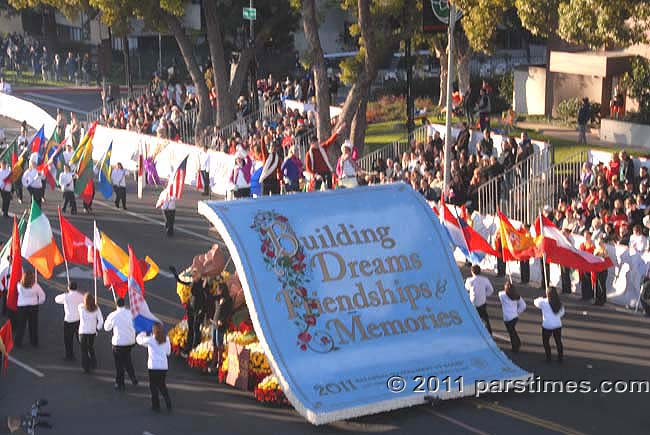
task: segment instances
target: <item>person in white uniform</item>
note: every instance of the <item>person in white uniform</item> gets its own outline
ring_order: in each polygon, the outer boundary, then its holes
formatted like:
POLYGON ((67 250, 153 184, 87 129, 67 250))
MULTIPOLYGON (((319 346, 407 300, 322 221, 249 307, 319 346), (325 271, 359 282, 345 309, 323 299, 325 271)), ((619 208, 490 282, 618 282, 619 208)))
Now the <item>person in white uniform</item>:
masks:
POLYGON ((64 306, 64 326, 63 330, 65 351, 65 360, 70 361, 75 360, 73 347, 74 337, 79 328, 80 318, 78 307, 83 303, 84 296, 77 289, 78 287, 76 282, 72 281, 69 285, 67 291, 56 296, 55 298, 55 302, 64 306))
POLYGON ((562 323, 561 319, 564 315, 565 311, 555 287, 549 287, 546 291, 546 297, 539 297, 534 300, 534 305, 542 311, 542 339, 547 363, 551 361, 551 356, 550 337, 553 336, 555 342, 558 355, 558 362, 563 362, 563 346, 561 337, 562 323))
POLYGON ((504 285, 504 290, 499 292, 498 295, 502 308, 503 316, 503 320, 510 337, 512 349, 513 352, 517 353, 521 346, 521 341, 516 330, 516 324, 518 320, 518 316, 526 309, 526 304, 524 300, 509 280, 504 285))
POLYGON ((22 185, 26 187, 39 207, 41 206, 43 195, 43 183, 45 178, 41 172, 37 168, 35 159, 30 159, 29 167, 24 173, 22 177, 22 185))
POLYGON ((171 352, 171 347, 169 339, 160 323, 155 323, 153 326, 152 335, 147 335, 144 331, 137 335, 136 340, 137 344, 148 348, 148 359, 147 366, 149 370, 149 382, 151 394, 152 409, 155 413, 160 411, 159 393, 164 397, 168 413, 172 411, 172 405, 166 384, 166 376, 168 369, 168 361, 167 359, 171 352))
POLYGON ((63 198, 64 202, 63 204, 62 211, 65 213, 68 205, 70 205, 72 215, 77 215, 77 209, 74 188, 74 182, 76 175, 71 170, 68 164, 64 165, 64 170, 59 176, 58 182, 63 194, 63 198))
POLYGON ((81 364, 85 373, 89 373, 96 368, 97 363, 94 346, 95 337, 102 328, 104 320, 100 309, 96 304, 94 296, 87 292, 84 296, 84 303, 78 306, 79 316, 80 314, 79 335, 81 354, 81 364))
POLYGON ((175 198, 171 197, 168 194, 166 198, 162 203, 161 208, 163 212, 165 220, 165 225, 166 233, 168 237, 173 237, 174 233, 175 212, 176 210, 175 202, 175 198))
POLYGON ((200 173, 202 178, 203 185, 203 189, 202 196, 208 196, 210 191, 210 181, 209 177, 210 165, 210 156, 208 146, 204 145, 203 149, 200 151, 199 156, 200 173))
POLYGON ((105 331, 112 331, 113 335, 111 341, 116 371, 116 375, 114 388, 117 390, 125 390, 124 376, 126 370, 134 386, 138 385, 138 381, 136 377, 131 357, 131 351, 135 344, 135 329, 133 323, 133 317, 129 309, 125 309, 125 302, 123 298, 119 298, 116 302, 117 308, 107 316, 104 325, 105 331))
POLYGON ((17 318, 14 340, 16 347, 21 347, 24 333, 27 326, 29 327, 29 336, 31 345, 37 348, 39 339, 38 330, 39 304, 41 305, 46 301, 46 296, 39 284, 35 282, 35 274, 31 271, 27 271, 23 274, 21 282, 17 286, 18 297, 17 300, 17 318))
POLYGON ((111 176, 111 182, 113 186, 115 193, 115 204, 118 209, 119 207, 119 203, 122 202, 122 206, 124 210, 127 210, 126 203, 126 171, 123 167, 121 163, 117 163, 116 167, 112 169, 111 176))
POLYGON ((9 217, 8 213, 10 205, 11 199, 12 183, 5 181, 12 171, 7 162, 3 160, 0 163, 0 192, 2 199, 2 211, 3 217, 9 217))
POLYGON ((474 264, 471 268, 471 277, 466 280, 465 287, 469 294, 470 300, 476 308, 480 318, 482 319, 488 332, 492 335, 492 331, 487 310, 487 297, 495 291, 489 279, 481 274, 480 266, 474 264))

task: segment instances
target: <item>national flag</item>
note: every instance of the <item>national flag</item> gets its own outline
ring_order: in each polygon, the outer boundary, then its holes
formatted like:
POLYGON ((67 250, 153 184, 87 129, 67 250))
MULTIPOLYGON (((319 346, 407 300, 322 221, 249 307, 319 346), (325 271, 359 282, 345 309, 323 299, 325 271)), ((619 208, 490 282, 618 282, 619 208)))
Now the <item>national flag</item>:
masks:
POLYGON ((506 216, 500 211, 498 211, 500 233, 502 253, 502 257, 504 261, 516 261, 527 260, 539 256, 536 247, 535 241, 528 231, 523 226, 517 230, 506 216))
POLYGON ((26 162, 25 155, 30 148, 26 147, 17 158, 14 163, 12 158, 12 170, 10 174, 3 180, 6 183, 14 183, 19 180, 22 176, 25 166, 26 162))
POLYGON ((41 209, 33 199, 32 201, 31 210, 21 249, 22 255, 28 262, 32 264, 37 271, 47 279, 51 278, 55 266, 63 263, 63 258, 54 240, 50 223, 47 217, 43 214, 41 209))
POLYGON ((113 193, 113 189, 111 179, 111 172, 112 170, 110 165, 112 150, 112 141, 100 161, 98 168, 98 181, 97 188, 101 193, 106 200, 110 199, 113 193))
POLYGON ((88 253, 93 249, 93 244, 91 240, 75 227, 66 219, 62 215, 59 207, 58 212, 61 234, 61 238, 62 252, 65 259, 69 262, 84 265, 89 265, 88 253))
POLYGON ((15 140, 0 154, 0 160, 5 162, 11 167, 17 158, 17 139, 13 139, 15 140))
POLYGON ((46 145, 46 141, 44 133, 44 126, 42 126, 35 134, 30 142, 28 147, 31 153, 37 153, 38 157, 38 161, 37 164, 40 164, 42 162, 45 150, 46 145))
POLYGON ((83 190, 79 195, 79 197, 84 203, 89 204, 91 203, 94 198, 95 194, 95 187, 94 180, 90 179, 87 183, 85 188, 83 190))
POLYGON ((98 123, 96 120, 90 127, 80 142, 75 151, 71 157, 69 162, 71 166, 76 166, 77 162, 81 160, 83 154, 89 142, 93 139, 95 132, 96 127, 98 123))
POLYGON ((13 337, 12 324, 8 319, 0 329, 0 354, 2 354, 3 364, 3 368, 5 372, 8 367, 8 361, 9 355, 14 346, 13 337))
MULTIPOLYGON (((100 232, 100 242, 99 255, 101 262, 104 285, 108 287, 113 286, 114 290, 122 297, 126 294, 129 269, 129 258, 127 253, 103 232, 100 232)), ((148 256, 143 260, 138 260, 140 269, 146 271, 145 280, 153 279, 157 274, 159 270, 158 265, 148 256)))
POLYGON ((463 219, 459 218, 452 213, 447 205, 441 200, 440 218, 443 226, 448 234, 453 246, 459 248, 465 257, 470 261, 474 263, 478 263, 483 259, 485 254, 499 256, 498 254, 483 237, 471 228, 463 219))
MULTIPOLYGON (((7 285, 6 279, 10 272, 11 266, 11 255, 13 236, 11 236, 6 242, 3 247, 0 251, 0 280, 4 288, 8 288, 8 283, 7 285)), ((18 222, 18 227, 19 241, 22 241, 25 232, 26 226, 25 211, 18 222)))
POLYGON ((577 269, 582 273, 590 272, 597 273, 614 266, 610 258, 603 258, 584 251, 577 250, 573 245, 555 225, 547 217, 541 216, 536 219, 535 226, 536 231, 539 235, 537 238, 538 249, 546 256, 546 262, 556 264, 573 269, 577 269))
POLYGON ((79 160, 75 162, 76 166, 76 170, 77 180, 75 184, 75 193, 80 196, 86 188, 89 182, 94 179, 93 163, 92 156, 93 149, 92 136, 85 143, 79 160))
POLYGON ((170 178, 166 187, 160 194, 155 208, 160 208, 164 202, 168 197, 177 200, 181 199, 183 191, 185 180, 187 163, 189 155, 188 155, 181 162, 174 173, 170 178))
MULTIPOLYGON (((63 171, 63 167, 64 161, 62 153, 65 144, 65 140, 57 145, 52 138, 48 143, 48 148, 46 151, 47 160, 46 160, 38 166, 38 170, 43 172, 47 182, 53 190, 56 187, 58 174, 63 171)), ((54 132, 53 137, 58 137, 54 132)))
POLYGON ((130 245, 129 244, 128 249, 129 264, 128 283, 129 302, 130 308, 133 318, 133 322, 136 332, 143 332, 152 333, 152 328, 154 323, 161 323, 151 312, 144 298, 144 282, 139 262, 130 245))
POLYGON ((204 189, 203 182, 202 178, 203 178, 201 173, 200 168, 197 168, 197 173, 196 186, 198 191, 203 191, 204 189))
POLYGON ((18 294, 17 285, 22 277, 22 266, 21 245, 21 241, 19 227, 14 216, 13 228, 11 242, 11 266, 9 272, 9 283, 7 287, 7 296, 6 305, 9 310, 13 311, 17 311, 17 304, 18 294))

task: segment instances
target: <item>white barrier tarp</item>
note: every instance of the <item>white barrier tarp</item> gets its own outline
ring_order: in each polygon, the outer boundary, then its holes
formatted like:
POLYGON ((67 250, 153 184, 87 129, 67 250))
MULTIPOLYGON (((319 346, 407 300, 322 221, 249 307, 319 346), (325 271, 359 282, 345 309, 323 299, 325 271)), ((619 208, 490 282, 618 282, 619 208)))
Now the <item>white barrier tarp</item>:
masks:
POLYGON ((32 103, 13 96, 8 94, 0 93, 0 115, 14 120, 19 123, 26 122, 32 129, 38 129, 43 125, 46 138, 50 137, 56 126, 56 120, 44 110, 32 103))

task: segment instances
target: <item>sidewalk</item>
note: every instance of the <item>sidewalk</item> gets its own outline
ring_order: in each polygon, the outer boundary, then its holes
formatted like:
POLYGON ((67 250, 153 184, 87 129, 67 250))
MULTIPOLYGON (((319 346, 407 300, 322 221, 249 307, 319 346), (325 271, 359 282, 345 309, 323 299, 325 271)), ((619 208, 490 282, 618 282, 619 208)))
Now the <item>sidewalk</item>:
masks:
MULTIPOLYGON (((521 129, 532 130, 547 137, 551 140, 556 139, 560 141, 559 146, 564 146, 583 147, 577 143, 578 137, 578 132, 577 128, 566 127, 539 122, 533 122, 523 121, 515 123, 515 127, 521 129)), ((587 134, 587 142, 586 148, 592 147, 595 148, 604 148, 612 150, 620 150, 624 148, 617 143, 604 141, 600 140, 597 129, 592 129, 587 134)), ((646 148, 630 146, 624 147, 627 151, 637 155, 649 155, 650 151, 646 148)))

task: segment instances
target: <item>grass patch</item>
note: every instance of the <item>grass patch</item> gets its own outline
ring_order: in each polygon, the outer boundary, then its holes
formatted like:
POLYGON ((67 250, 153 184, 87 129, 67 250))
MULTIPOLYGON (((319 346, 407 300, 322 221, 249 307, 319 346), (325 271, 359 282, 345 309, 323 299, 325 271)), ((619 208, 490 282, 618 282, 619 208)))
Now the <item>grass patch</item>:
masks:
POLYGON ((387 121, 389 122, 374 123, 367 126, 365 141, 365 148, 364 153, 369 153, 383 146, 398 140, 404 139, 407 135, 406 124, 404 121, 387 121))
POLYGON ((15 71, 5 71, 4 74, 5 79, 14 87, 25 86, 33 86, 56 87, 65 87, 71 85, 75 83, 69 82, 58 82, 51 80, 43 81, 41 75, 36 76, 30 71, 23 72, 20 76, 17 76, 15 71))

